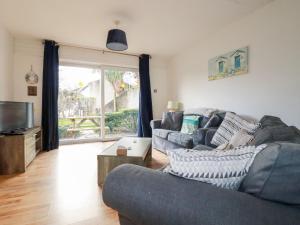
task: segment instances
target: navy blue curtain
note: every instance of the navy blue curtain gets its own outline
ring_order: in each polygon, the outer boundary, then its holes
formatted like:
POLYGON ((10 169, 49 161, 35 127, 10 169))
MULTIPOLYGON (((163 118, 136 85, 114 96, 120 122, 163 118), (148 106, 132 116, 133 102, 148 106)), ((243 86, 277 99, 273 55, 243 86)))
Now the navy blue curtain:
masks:
POLYGON ((43 140, 43 150, 50 150, 57 149, 59 145, 58 124, 58 91, 59 85, 58 81, 59 65, 59 61, 58 50, 59 46, 53 41, 46 40, 44 44, 44 52, 43 75, 43 80, 42 103, 42 118, 43 140))
POLYGON ((152 131, 150 126, 150 122, 153 118, 152 102, 151 93, 150 77, 149 68, 149 62, 150 56, 145 54, 144 54, 139 57, 139 64, 140 86, 139 106, 138 127, 138 136, 141 137, 151 137, 152 135, 152 131))

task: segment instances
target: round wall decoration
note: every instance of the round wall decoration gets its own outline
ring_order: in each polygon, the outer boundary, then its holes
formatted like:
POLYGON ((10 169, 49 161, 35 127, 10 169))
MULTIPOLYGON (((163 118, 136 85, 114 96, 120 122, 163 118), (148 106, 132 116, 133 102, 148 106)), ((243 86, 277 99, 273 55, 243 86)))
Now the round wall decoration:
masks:
POLYGON ((39 79, 38 75, 33 71, 33 68, 31 64, 31 68, 29 72, 25 75, 25 79, 28 85, 29 84, 37 84, 39 79))

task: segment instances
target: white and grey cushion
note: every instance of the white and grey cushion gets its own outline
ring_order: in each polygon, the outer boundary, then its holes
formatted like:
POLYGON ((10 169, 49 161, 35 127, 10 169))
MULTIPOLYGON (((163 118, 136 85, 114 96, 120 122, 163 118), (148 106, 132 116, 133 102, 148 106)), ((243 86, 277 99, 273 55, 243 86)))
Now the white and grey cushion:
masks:
POLYGON ((234 148, 242 146, 248 145, 248 143, 252 141, 254 137, 254 136, 249 134, 246 130, 242 129, 241 130, 235 133, 230 140, 229 143, 228 142, 230 148, 234 148))
POLYGON ((170 151, 166 151, 170 162, 170 166, 165 170, 174 175, 189 179, 191 179, 208 183, 224 188, 237 190, 239 187, 242 180, 247 174, 256 154, 266 147, 266 145, 262 145, 257 147, 253 146, 248 146, 226 151, 219 151, 215 150, 211 151, 201 151, 186 149, 177 149, 170 151))
POLYGON ((218 146, 217 149, 220 150, 227 150, 242 146, 246 146, 247 145, 253 140, 254 136, 249 134, 248 133, 248 132, 242 129, 241 130, 235 133, 230 140, 229 143, 225 143, 218 146))
POLYGON ((255 133, 255 132, 259 126, 259 124, 257 123, 251 123, 234 114, 230 112, 227 112, 225 117, 223 121, 214 136, 211 142, 213 144, 217 146, 222 145, 220 144, 228 143, 234 134, 242 129, 246 130, 249 134, 251 134, 255 133))

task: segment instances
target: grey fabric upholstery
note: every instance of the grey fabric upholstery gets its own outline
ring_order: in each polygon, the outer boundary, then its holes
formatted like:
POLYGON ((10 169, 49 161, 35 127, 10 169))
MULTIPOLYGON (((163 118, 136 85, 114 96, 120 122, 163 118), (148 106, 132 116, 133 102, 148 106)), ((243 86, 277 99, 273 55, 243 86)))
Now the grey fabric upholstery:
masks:
POLYGON ((171 132, 173 133, 169 133, 168 137, 168 141, 169 141, 173 143, 177 144, 182 147, 186 148, 190 148, 190 150, 193 146, 193 140, 192 135, 178 132, 171 132))
POLYGON ((262 128, 256 131, 254 135, 254 139, 252 140, 250 144, 257 145, 255 146, 265 143, 270 143, 278 141, 295 142, 300 143, 300 136, 297 132, 295 127, 275 126, 271 126, 273 127, 268 127, 262 128))
POLYGON ((203 145, 199 144, 197 145, 192 149, 197 150, 202 150, 200 151, 205 150, 213 150, 213 148, 206 145, 203 145))
POLYGON ((211 141, 217 129, 217 128, 212 127, 210 128, 200 128, 193 133, 192 136, 193 140, 193 144, 194 146, 199 145, 206 145, 212 147, 217 147, 212 144, 211 145, 211 141))
MULTIPOLYGON (((191 135, 187 134, 179 135, 181 134, 175 134, 169 135, 172 133, 168 131, 161 131, 163 130, 156 131, 156 129, 162 129, 162 120, 155 120, 151 121, 150 125, 151 125, 153 134, 152 139, 152 144, 153 148, 165 153, 167 149, 169 150, 179 148, 192 148, 197 145, 207 145, 210 147, 215 148, 216 146, 211 144, 212 138, 216 130, 216 128, 210 126, 216 125, 219 126, 223 120, 226 112, 222 111, 221 112, 217 112, 212 115, 213 118, 210 120, 211 117, 205 117, 201 115, 198 115, 200 121, 199 126, 200 128, 191 135), (206 124, 207 128, 203 128, 206 124)), ((186 115, 197 115, 195 114, 183 114, 186 115)), ((164 115, 169 115, 168 113, 164 115)), ((180 127, 179 131, 182 128, 180 127)))
POLYGON ((224 120, 226 113, 226 111, 222 111, 214 113, 211 117, 204 117, 200 123, 200 127, 203 128, 219 127, 223 120, 224 120))
POLYGON ((287 126, 280 118, 272 116, 266 115, 264 116, 263 116, 259 122, 260 123, 262 128, 266 127, 281 126, 287 127, 287 126))
POLYGON ((215 134, 217 130, 217 128, 210 128, 207 132, 205 138, 205 142, 204 144, 210 147, 214 148, 218 147, 217 146, 211 143, 212 139, 215 134))
POLYGON ((300 144, 279 142, 271 144, 257 155, 251 167, 240 188, 241 191, 253 194, 261 198, 281 202, 288 204, 298 204, 300 207, 300 144))
POLYGON ((264 116, 260 121, 261 127, 256 131, 254 135, 254 139, 251 141, 250 145, 255 145, 257 146, 264 143, 270 143, 278 141, 283 141, 296 143, 300 143, 300 137, 299 130, 295 127, 290 127, 283 123, 280 118, 271 116, 264 116))
POLYGON ((182 148, 182 146, 178 145, 167 140, 154 135, 153 134, 152 141, 152 147, 164 153, 166 153, 167 148, 169 150, 173 149, 182 148))
POLYGON ((138 224, 134 224, 131 220, 130 222, 130 219, 129 219, 124 216, 120 214, 119 215, 119 220, 121 225, 136 225, 138 224))
POLYGON ((221 123, 222 122, 221 118, 217 115, 213 115, 204 126, 203 128, 218 127, 221 123))
POLYGON ((159 120, 152 120, 151 122, 150 120, 150 125, 152 129, 161 129, 161 122, 163 121, 159 120))
POLYGON ((169 134, 173 132, 177 132, 175 131, 168 130, 162 129, 153 129, 152 134, 156 136, 160 137, 164 139, 167 139, 169 134))
POLYGON ((300 218, 300 209, 282 204, 264 200, 245 193, 218 188, 211 185, 196 181, 176 177, 169 174, 129 164, 116 167, 107 177, 103 189, 103 201, 110 207, 118 211, 123 217, 128 219, 121 221, 121 225, 221 225, 294 225, 299 224, 300 218))
POLYGON ((204 145, 205 143, 205 139, 207 132, 210 129, 206 128, 199 128, 198 130, 194 131, 193 135, 192 133, 193 142, 194 146, 199 145, 199 144, 204 145))
POLYGON ((207 123, 208 122, 210 118, 208 117, 202 117, 199 125, 199 128, 204 128, 207 123))
POLYGON ((163 115, 161 124, 161 128, 164 129, 176 131, 180 131, 182 126, 183 118, 183 113, 182 111, 180 112, 164 112, 163 115))

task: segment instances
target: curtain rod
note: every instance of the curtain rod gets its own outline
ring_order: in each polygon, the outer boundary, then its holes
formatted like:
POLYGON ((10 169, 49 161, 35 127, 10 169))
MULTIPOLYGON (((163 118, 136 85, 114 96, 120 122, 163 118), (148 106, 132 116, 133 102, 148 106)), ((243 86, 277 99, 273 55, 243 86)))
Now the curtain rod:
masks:
MULTIPOLYGON (((61 42, 57 42, 56 41, 57 45, 61 46, 70 47, 80 48, 90 50, 102 52, 103 54, 105 53, 116 54, 129 56, 138 57, 139 59, 140 55, 127 53, 111 51, 107 50, 101 49, 85 46, 78 45, 74 44, 72 44, 61 42)), ((46 43, 44 42, 46 41, 42 41, 42 44, 46 43)), ((150 59, 153 57, 149 56, 150 59)))

